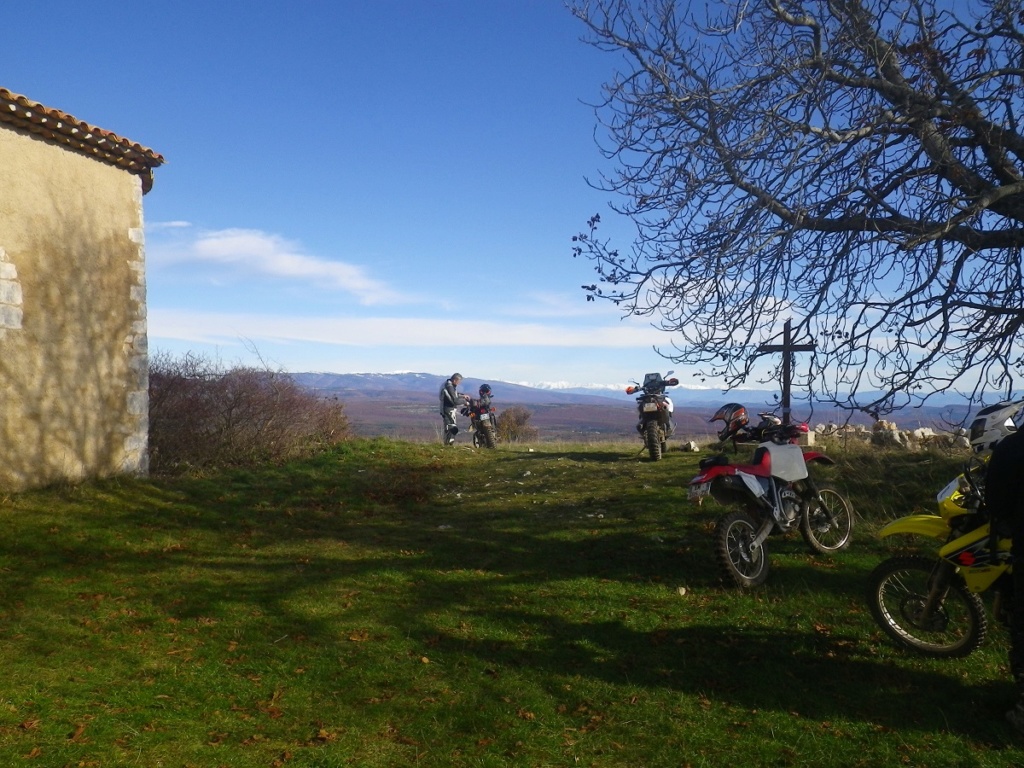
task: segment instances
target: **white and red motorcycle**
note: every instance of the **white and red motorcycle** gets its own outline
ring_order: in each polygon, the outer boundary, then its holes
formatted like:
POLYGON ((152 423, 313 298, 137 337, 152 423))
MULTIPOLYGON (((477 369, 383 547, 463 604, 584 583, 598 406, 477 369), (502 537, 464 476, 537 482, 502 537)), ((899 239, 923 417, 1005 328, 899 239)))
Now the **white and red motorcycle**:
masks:
POLYGON ((771 535, 798 529, 809 548, 817 554, 830 554, 846 548, 850 543, 854 521, 852 509, 848 501, 835 489, 816 485, 808 471, 808 463, 835 464, 825 453, 802 450, 800 446, 789 443, 766 442, 756 447, 750 464, 731 464, 724 454, 700 461, 700 473, 689 482, 689 498, 698 502, 709 495, 722 504, 742 507, 723 516, 716 525, 715 538, 717 559, 725 574, 739 586, 747 588, 762 585, 769 574, 767 540, 771 535))

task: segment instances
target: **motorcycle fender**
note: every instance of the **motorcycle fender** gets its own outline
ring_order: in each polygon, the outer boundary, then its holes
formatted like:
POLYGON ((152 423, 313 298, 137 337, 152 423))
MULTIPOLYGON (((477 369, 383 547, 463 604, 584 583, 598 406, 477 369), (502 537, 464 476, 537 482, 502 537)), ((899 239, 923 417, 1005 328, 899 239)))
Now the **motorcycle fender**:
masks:
POLYGON ((909 535, 918 535, 945 541, 949 535, 949 526, 941 517, 933 515, 911 515, 893 521, 882 528, 878 533, 879 538, 902 534, 909 535))
POLYGON ((715 479, 720 477, 729 476, 737 474, 734 465, 718 465, 710 468, 704 472, 696 476, 689 481, 689 485, 693 485, 703 483, 710 483, 715 479))
POLYGON ((830 465, 834 465, 835 461, 826 455, 819 452, 810 451, 804 453, 804 461, 809 464, 816 462, 830 465))

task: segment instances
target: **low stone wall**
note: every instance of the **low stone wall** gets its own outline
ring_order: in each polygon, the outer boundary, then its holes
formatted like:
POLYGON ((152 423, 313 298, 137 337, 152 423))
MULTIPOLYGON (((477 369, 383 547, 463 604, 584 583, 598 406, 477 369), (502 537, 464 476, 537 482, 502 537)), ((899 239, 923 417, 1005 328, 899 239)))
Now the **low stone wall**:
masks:
POLYGON ((884 447, 901 447, 912 449, 935 447, 954 450, 969 449, 970 445, 967 431, 963 428, 947 431, 938 431, 929 427, 921 427, 910 430, 902 430, 893 422, 881 420, 873 424, 870 428, 863 425, 852 425, 820 424, 814 427, 814 433, 817 437, 844 440, 853 440, 884 447))
MULTIPOLYGON (((842 444, 852 442, 875 445, 881 447, 904 448, 910 450, 933 448, 958 451, 971 449, 967 430, 962 428, 948 431, 938 431, 929 427, 922 427, 914 429, 901 429, 893 422, 881 420, 870 427, 863 425, 818 424, 807 433, 801 444, 807 446, 826 440, 835 440, 842 444)), ((681 443, 679 449, 685 452, 700 452, 704 450, 721 450, 722 443, 701 444, 692 440, 681 443)))

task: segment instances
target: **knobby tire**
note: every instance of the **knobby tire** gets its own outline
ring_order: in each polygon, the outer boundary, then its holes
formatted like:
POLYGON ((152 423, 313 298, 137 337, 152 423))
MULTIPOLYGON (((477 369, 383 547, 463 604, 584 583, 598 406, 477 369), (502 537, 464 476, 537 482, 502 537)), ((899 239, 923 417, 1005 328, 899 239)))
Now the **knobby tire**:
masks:
POLYGON ((854 517, 852 507, 846 498, 833 488, 825 486, 820 488, 818 497, 805 503, 800 520, 800 533, 808 547, 815 553, 827 555, 846 549, 850 545, 854 523, 854 517))
POLYGON ((978 594, 969 591, 959 574, 950 573, 945 596, 932 615, 925 617, 920 610, 924 605, 940 560, 921 556, 900 556, 880 563, 869 576, 867 597, 871 614, 884 632, 902 646, 934 658, 955 658, 967 656, 979 647, 985 639, 988 626, 983 602, 978 594))
POLYGON ((662 443, 657 422, 652 420, 645 427, 644 435, 651 461, 659 461, 662 457, 662 443))
POLYGON ((744 511, 734 511, 721 518, 716 527, 715 534, 716 554, 720 567, 729 580, 743 588, 758 587, 766 581, 769 571, 768 551, 765 543, 761 544, 757 551, 750 550, 750 543, 755 537, 760 526, 751 515, 744 511))

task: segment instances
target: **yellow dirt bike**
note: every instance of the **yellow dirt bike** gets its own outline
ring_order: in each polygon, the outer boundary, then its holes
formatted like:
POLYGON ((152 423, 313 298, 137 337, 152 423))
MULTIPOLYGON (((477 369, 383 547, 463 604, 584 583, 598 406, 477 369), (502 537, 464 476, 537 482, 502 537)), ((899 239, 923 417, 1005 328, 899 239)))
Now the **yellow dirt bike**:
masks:
POLYGON ((924 536, 941 542, 935 556, 896 556, 879 564, 869 576, 868 600, 871 613, 882 629, 900 644, 932 657, 949 658, 966 656, 979 647, 985 639, 988 622, 981 594, 987 592, 993 594, 993 615, 1000 621, 1007 621, 1012 593, 1010 554, 1011 539, 1000 531, 993 532, 984 503, 983 481, 986 462, 974 460, 962 474, 948 484, 937 496, 938 513, 907 516, 889 523, 878 533, 881 538, 899 535, 924 536))

